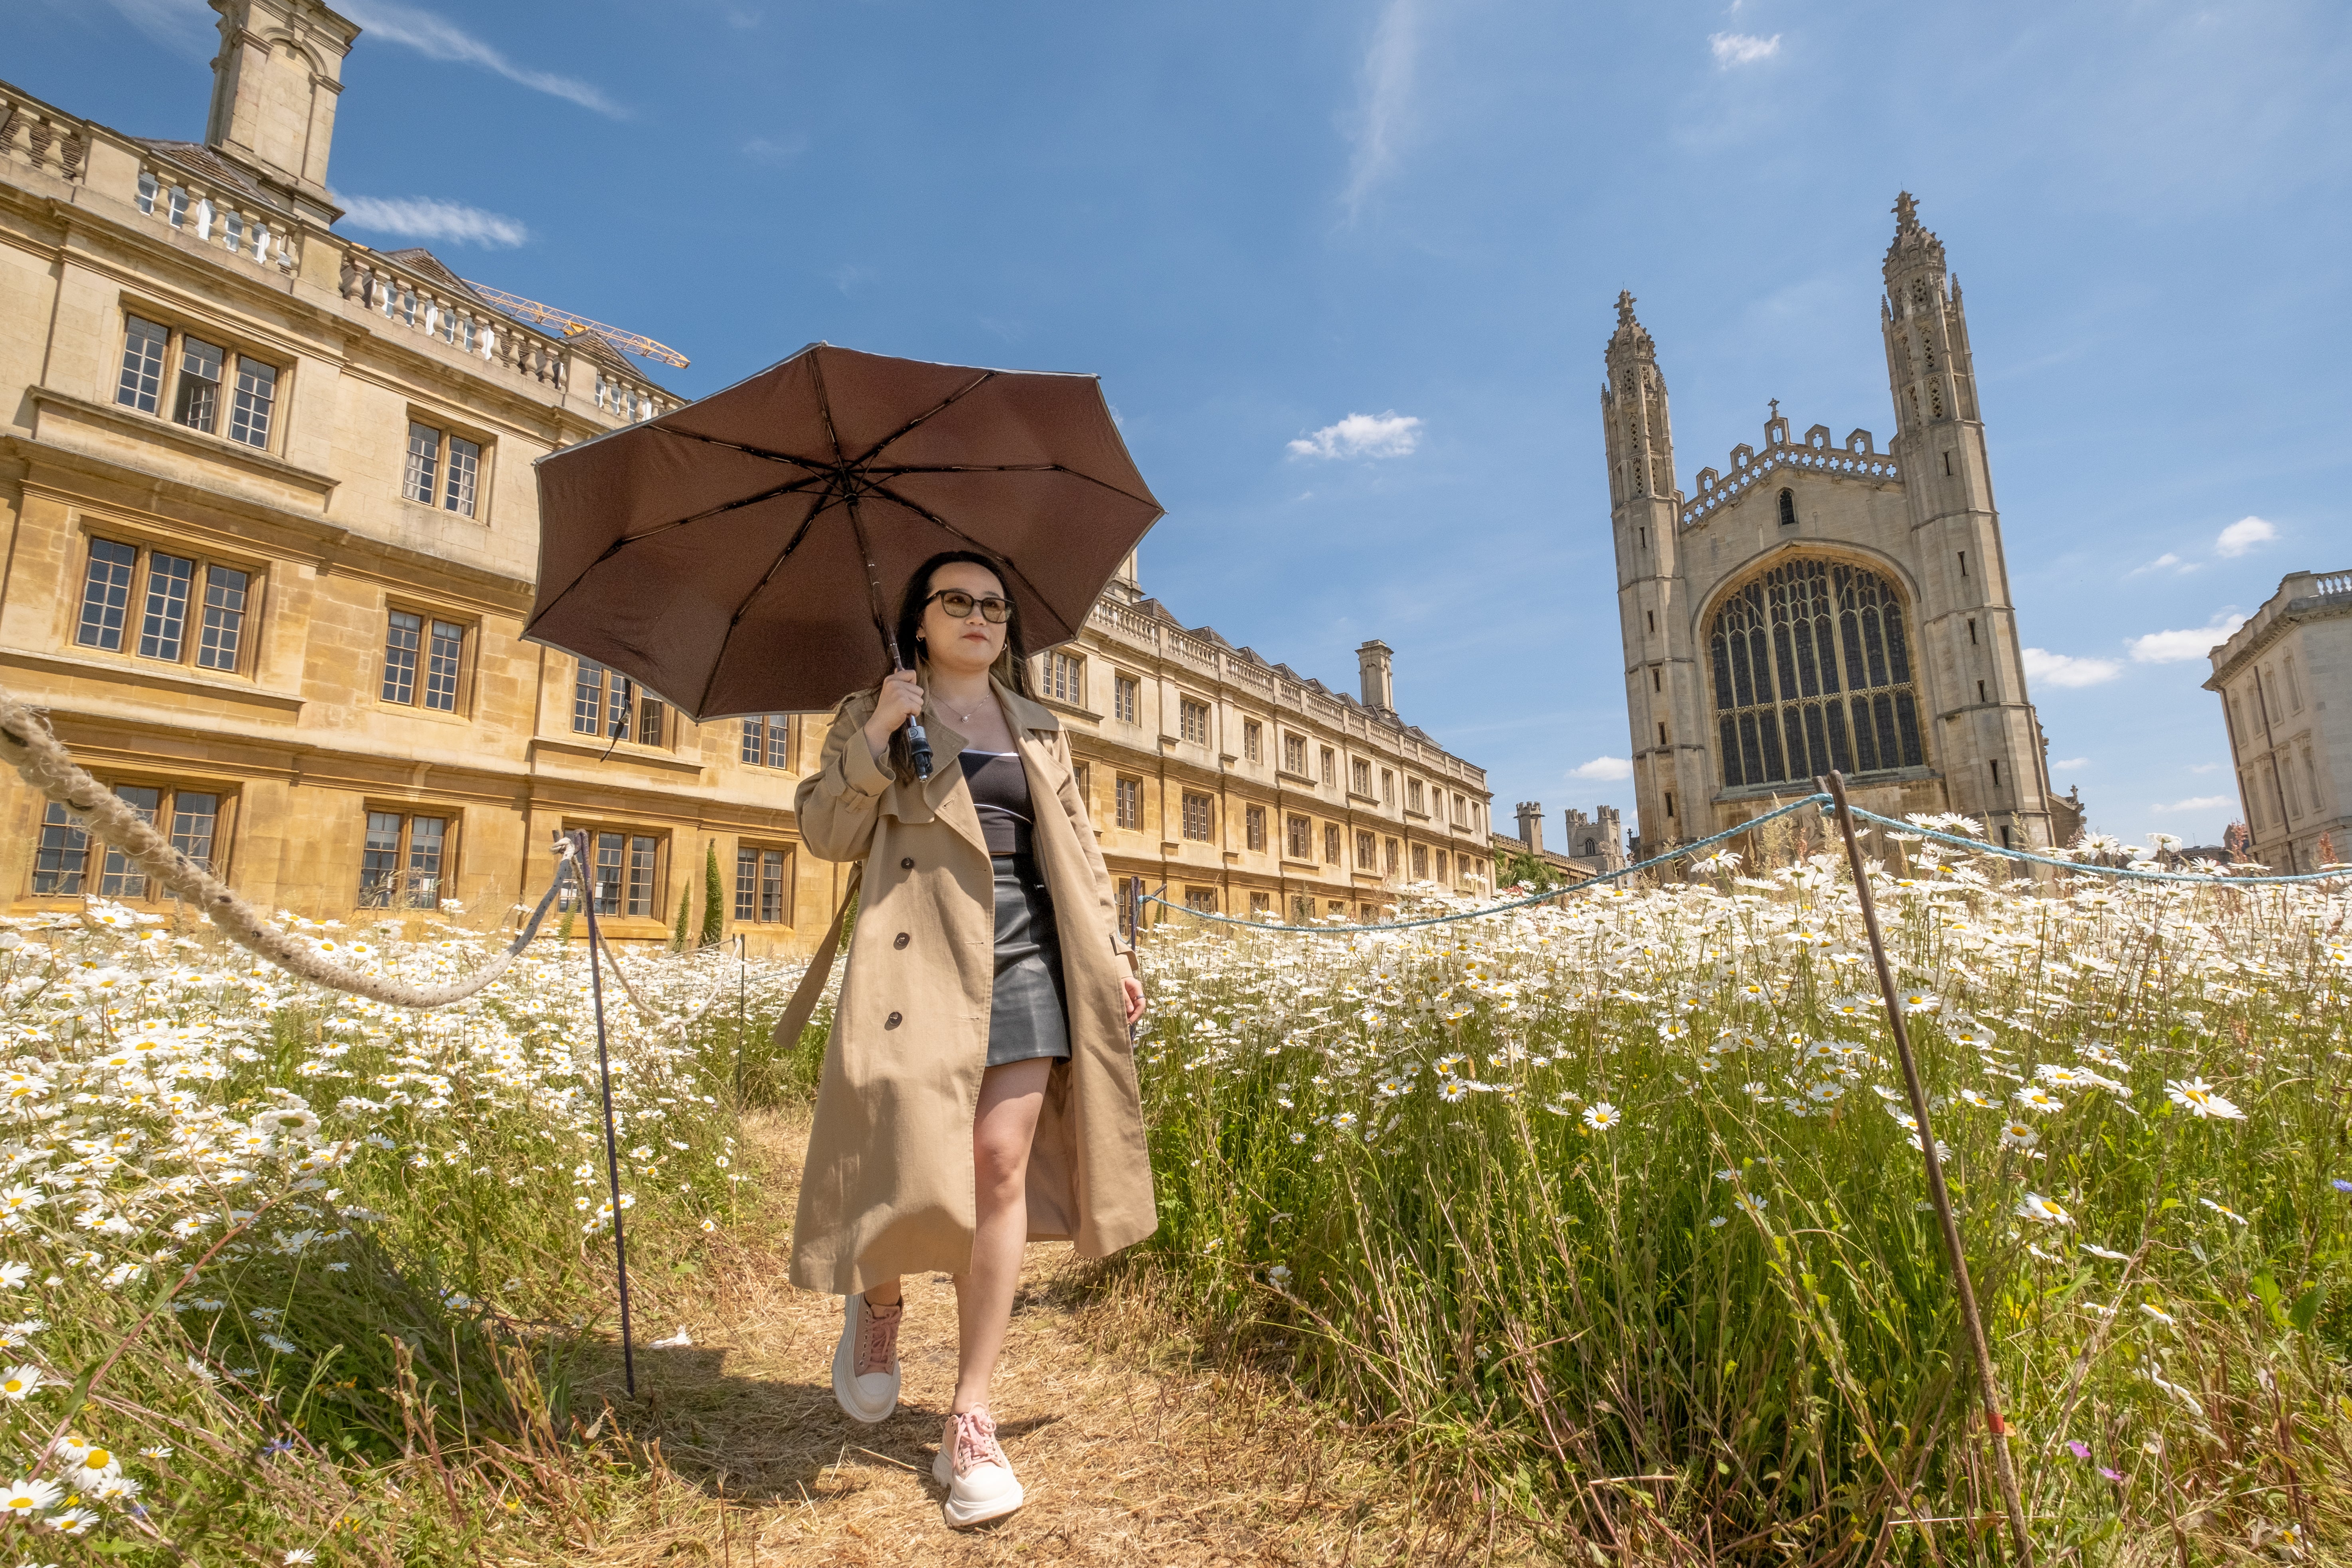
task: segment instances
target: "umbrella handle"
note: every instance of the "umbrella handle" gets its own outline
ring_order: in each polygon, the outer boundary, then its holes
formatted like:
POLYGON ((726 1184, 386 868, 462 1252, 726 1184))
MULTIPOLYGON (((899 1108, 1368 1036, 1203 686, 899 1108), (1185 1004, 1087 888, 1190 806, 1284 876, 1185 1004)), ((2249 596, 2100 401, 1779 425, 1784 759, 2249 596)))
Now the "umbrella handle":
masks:
POLYGON ((919 781, 929 781, 934 770, 933 753, 923 727, 918 719, 908 718, 905 726, 908 740, 913 765, 919 781))

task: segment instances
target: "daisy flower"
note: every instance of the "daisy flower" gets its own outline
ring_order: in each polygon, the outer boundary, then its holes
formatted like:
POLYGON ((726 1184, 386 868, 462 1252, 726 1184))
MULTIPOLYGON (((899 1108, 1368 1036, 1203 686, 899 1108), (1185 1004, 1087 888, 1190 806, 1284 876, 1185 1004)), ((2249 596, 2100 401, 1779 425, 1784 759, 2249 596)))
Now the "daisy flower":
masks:
POLYGON ((2057 1111, 2065 1110, 2065 1103, 2041 1088, 2030 1085, 2019 1089, 2014 1097, 2017 1103, 2035 1111, 2057 1111))
POLYGON ((2082 1243, 2081 1249, 2095 1257, 2111 1261, 2126 1261, 2128 1254, 2093 1244, 2082 1243))
POLYGON ((1441 1099, 1447 1103, 1454 1103, 1464 1100, 1470 1093, 1467 1085, 1458 1078, 1448 1077, 1442 1081, 1439 1089, 1441 1099))
POLYGON ((1764 1195, 1741 1193, 1734 1196, 1734 1205, 1748 1215, 1761 1217, 1768 1206, 1768 1200, 1764 1195))
POLYGON ((2021 1216, 2042 1224, 2066 1226, 2074 1223, 2072 1215, 2054 1200, 2029 1190, 2014 1211, 2021 1216))
POLYGON ((0 1396, 12 1401, 21 1401, 39 1387, 45 1380, 37 1368, 29 1364, 17 1364, 0 1373, 0 1396))
POLYGON ((13 1480, 5 1489, 0 1489, 0 1512, 12 1519, 27 1517, 53 1507, 62 1495, 58 1484, 42 1479, 28 1478, 13 1480))
POLYGON ((2200 1077, 2187 1080, 2167 1080, 2166 1089, 2169 1099, 2199 1118, 2243 1120, 2243 1112, 2231 1101, 2218 1093, 2200 1077))
POLYGON ((1618 1126, 1623 1119, 1622 1112, 1610 1102, 1604 1100, 1593 1104, 1585 1110, 1581 1119, 1585 1126, 1595 1131, 1604 1131, 1618 1126))
POLYGON ((2004 1126, 2000 1136, 2000 1142, 2002 1147, 2021 1150, 2031 1149, 2038 1141, 2038 1133, 2032 1126, 2021 1121, 2011 1121, 2004 1126))
POLYGON ((1966 1103, 1978 1109, 2000 1109, 2001 1102, 1997 1099, 1979 1089, 1971 1088, 1962 1089, 1958 1097, 1966 1103))

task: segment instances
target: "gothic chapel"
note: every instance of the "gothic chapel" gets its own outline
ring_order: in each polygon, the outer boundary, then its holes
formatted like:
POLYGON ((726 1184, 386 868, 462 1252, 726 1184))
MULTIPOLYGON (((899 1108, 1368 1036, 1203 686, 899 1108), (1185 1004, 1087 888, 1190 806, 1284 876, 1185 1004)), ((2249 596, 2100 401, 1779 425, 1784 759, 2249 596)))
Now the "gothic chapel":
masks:
POLYGON ((1885 258, 1882 321, 1897 432, 1884 453, 1864 428, 1838 440, 1821 424, 1795 438, 1775 402, 1761 447, 1735 447, 1725 469, 1700 468, 1691 495, 1677 488, 1665 383, 1629 293, 1620 295, 1602 396, 1640 843, 1647 854, 1738 825, 1814 787, 1814 777, 1837 768, 1853 780, 1855 803, 1887 815, 1958 811, 1981 819, 1994 841, 2023 847, 2071 842, 2080 826, 2078 804, 2052 795, 2042 738, 2022 668, 1959 289, 1907 192, 1896 200, 1897 231, 1885 258))

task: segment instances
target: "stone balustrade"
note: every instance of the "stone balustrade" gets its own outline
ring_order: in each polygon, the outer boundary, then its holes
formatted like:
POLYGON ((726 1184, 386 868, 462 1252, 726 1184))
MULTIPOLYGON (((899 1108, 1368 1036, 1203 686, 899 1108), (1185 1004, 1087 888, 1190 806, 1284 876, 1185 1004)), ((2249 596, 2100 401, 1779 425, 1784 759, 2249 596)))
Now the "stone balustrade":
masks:
POLYGON ((1746 494, 1773 471, 1782 468, 1878 484, 1900 482, 1900 469, 1891 457, 1874 452, 1869 431, 1853 431, 1843 447, 1831 447, 1827 430, 1816 426, 1802 440, 1773 439, 1760 452, 1745 445, 1733 448, 1727 475, 1710 468, 1701 469, 1696 477, 1697 493, 1685 502, 1679 513, 1682 526, 1690 526, 1746 494))
POLYGON ((1226 651, 1123 603, 1106 597, 1098 599, 1090 612, 1090 622, 1099 632, 1148 656, 1158 656, 1245 689, 1273 708, 1289 710, 1334 731, 1381 742, 1433 776, 1443 775, 1484 791, 1484 773, 1360 707, 1328 697, 1301 684, 1286 679, 1254 659, 1226 651))
POLYGON ((68 118, 36 100, 23 97, 0 87, 0 156, 75 184, 84 179, 90 142, 89 130, 85 122, 68 118))
POLYGON ((162 158, 142 160, 134 199, 139 211, 174 229, 279 273, 290 274, 299 269, 301 240, 299 225, 285 213, 258 202, 248 194, 202 178, 162 158))

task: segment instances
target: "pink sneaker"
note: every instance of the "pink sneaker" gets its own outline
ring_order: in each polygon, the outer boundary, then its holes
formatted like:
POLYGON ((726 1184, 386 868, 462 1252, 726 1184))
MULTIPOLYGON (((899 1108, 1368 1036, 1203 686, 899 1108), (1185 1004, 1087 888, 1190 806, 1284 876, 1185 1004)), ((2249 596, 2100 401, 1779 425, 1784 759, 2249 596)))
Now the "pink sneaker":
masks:
POLYGON ((960 1529, 1007 1515, 1022 1506, 1024 1494, 996 1438, 994 1419, 983 1408, 950 1415, 933 1470, 934 1479, 950 1492, 942 1510, 950 1527, 960 1529))
POLYGON ((833 1362, 833 1385, 838 1405, 855 1420, 871 1425, 887 1419, 896 1408, 900 1386, 900 1369, 896 1354, 896 1340, 904 1311, 904 1301, 878 1310, 869 1306, 863 1292, 845 1298, 845 1322, 833 1362))

